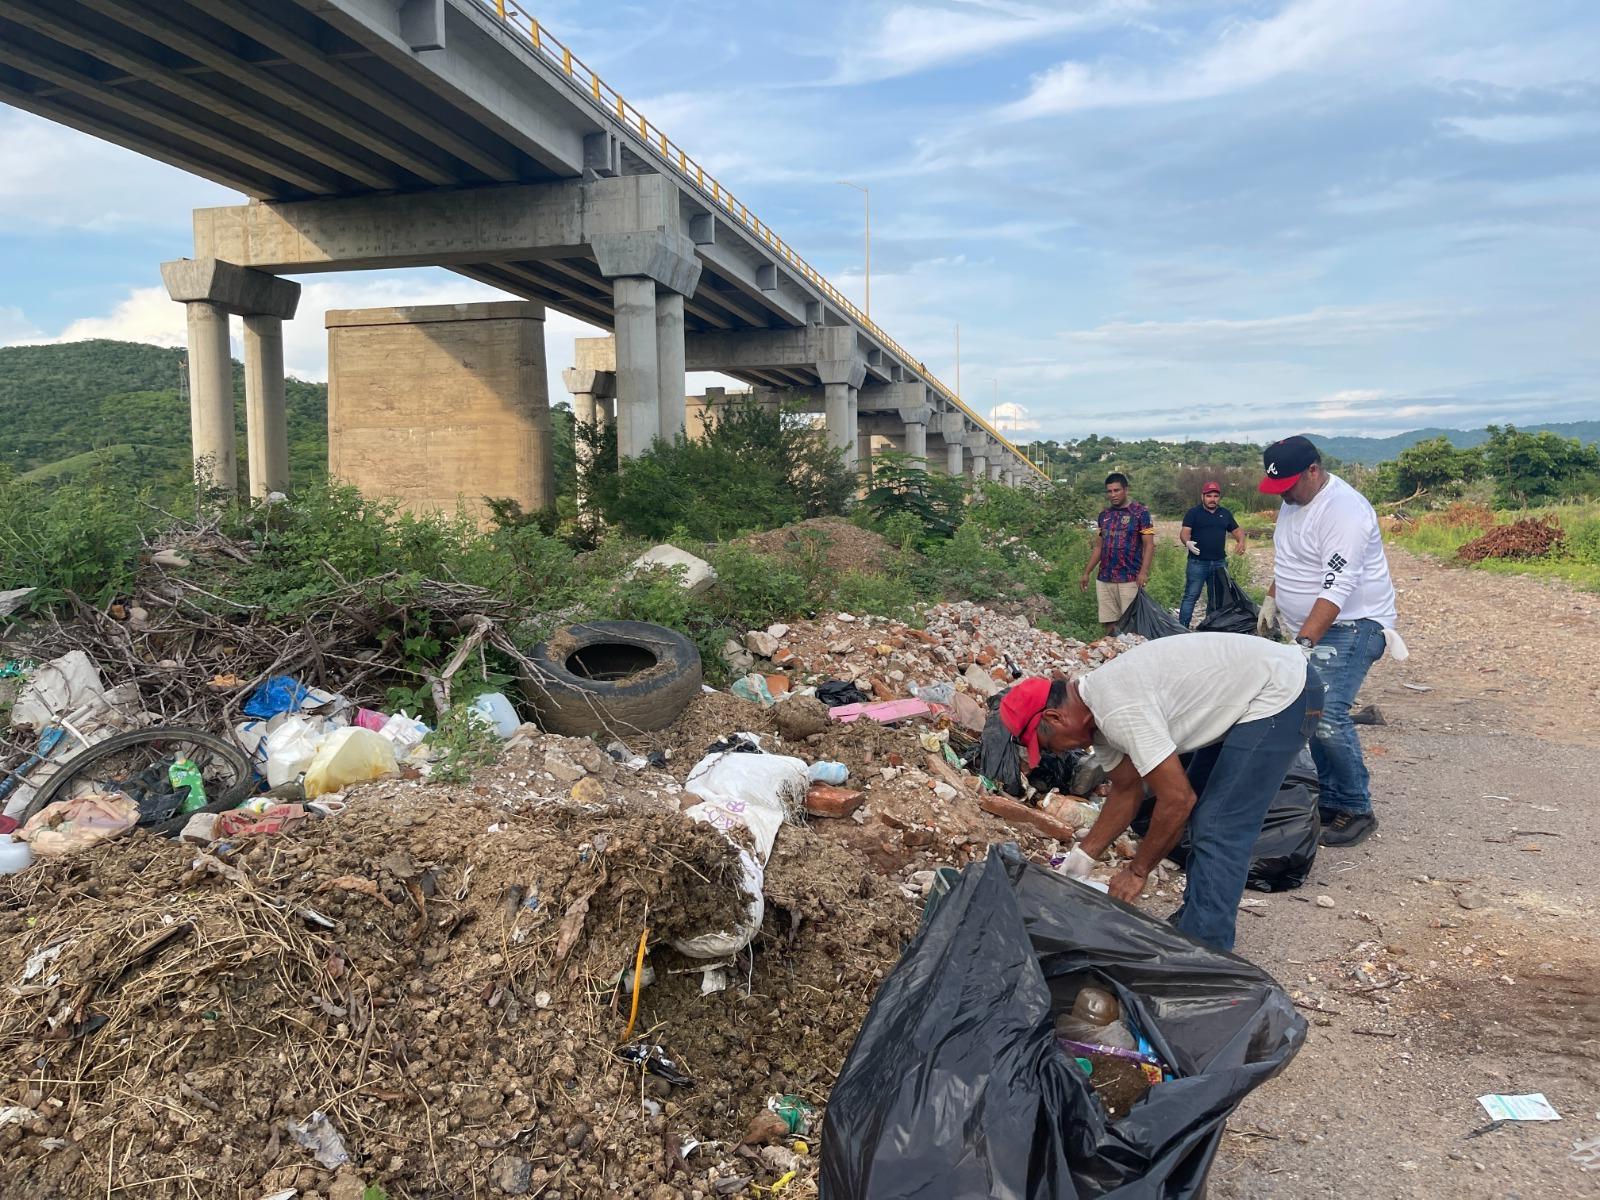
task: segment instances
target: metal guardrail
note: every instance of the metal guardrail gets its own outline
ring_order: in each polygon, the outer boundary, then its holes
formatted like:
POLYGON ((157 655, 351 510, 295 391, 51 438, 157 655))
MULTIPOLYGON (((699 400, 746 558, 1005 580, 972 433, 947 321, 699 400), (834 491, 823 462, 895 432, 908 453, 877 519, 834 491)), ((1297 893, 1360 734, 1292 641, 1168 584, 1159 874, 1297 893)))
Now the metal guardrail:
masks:
POLYGON ((1043 476, 1043 470, 926 368, 752 212, 712 175, 602 79, 578 57, 513 0, 473 0, 479 6, 529 41, 536 52, 569 81, 578 95, 643 143, 652 157, 699 191, 728 217, 746 228, 781 260, 908 364, 915 361, 931 388, 1043 476))

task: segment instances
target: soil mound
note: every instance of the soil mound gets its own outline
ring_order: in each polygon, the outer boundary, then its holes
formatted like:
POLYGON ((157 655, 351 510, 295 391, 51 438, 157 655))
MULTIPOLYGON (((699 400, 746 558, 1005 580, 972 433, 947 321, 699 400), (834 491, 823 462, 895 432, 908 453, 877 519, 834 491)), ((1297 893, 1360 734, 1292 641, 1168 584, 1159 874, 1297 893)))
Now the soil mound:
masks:
POLYGON ((774 530, 748 535, 738 541, 759 553, 787 559, 802 566, 825 567, 830 573, 841 573, 852 570, 870 574, 882 574, 887 561, 895 552, 892 544, 878 533, 863 529, 840 517, 820 517, 810 519, 774 530))

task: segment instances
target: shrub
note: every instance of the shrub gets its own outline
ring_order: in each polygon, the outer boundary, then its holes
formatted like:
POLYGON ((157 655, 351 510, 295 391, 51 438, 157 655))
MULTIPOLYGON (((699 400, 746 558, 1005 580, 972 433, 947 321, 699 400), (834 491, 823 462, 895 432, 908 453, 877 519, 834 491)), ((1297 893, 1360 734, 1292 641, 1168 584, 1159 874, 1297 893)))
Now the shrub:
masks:
POLYGON ((132 581, 135 562, 142 547, 142 516, 149 514, 131 489, 116 487, 101 478, 86 477, 52 489, 19 481, 7 468, 0 468, 0 589, 34 586, 40 589, 30 600, 28 608, 41 608, 73 592, 94 604, 102 604, 124 591, 132 581))

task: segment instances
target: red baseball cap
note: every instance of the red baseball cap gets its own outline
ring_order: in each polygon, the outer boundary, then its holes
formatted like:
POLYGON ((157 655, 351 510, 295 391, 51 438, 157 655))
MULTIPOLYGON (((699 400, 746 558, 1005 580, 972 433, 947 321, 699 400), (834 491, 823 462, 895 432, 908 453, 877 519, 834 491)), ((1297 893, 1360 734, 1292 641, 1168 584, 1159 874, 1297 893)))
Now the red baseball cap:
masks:
POLYGON ((1208 481, 1203 484, 1202 491, 1203 495, 1208 493, 1215 492, 1221 495, 1222 489, 1219 483, 1215 481, 1208 481))
POLYGON ((1002 696, 999 706, 1000 719, 1009 732, 1021 741, 1028 753, 1027 769, 1038 766, 1041 755, 1037 732, 1040 719, 1047 706, 1052 683, 1049 678, 1036 677, 1023 680, 1012 687, 1002 696))
POLYGON ((1290 490, 1309 466, 1320 461, 1320 453, 1308 438, 1296 435, 1271 444, 1262 452, 1266 474, 1258 486, 1259 491, 1266 494, 1281 494, 1290 490))

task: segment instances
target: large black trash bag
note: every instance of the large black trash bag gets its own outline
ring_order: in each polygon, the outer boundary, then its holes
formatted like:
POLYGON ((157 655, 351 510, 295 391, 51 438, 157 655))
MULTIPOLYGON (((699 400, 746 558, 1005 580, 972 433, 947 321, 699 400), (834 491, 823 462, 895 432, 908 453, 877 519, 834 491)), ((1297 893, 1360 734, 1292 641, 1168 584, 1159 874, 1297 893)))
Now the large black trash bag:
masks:
MULTIPOLYGON (((1307 748, 1302 748, 1270 805, 1252 849, 1247 888, 1269 892, 1292 890, 1302 886, 1315 860, 1322 830, 1319 812, 1320 789, 1315 764, 1307 748)), ((1148 793, 1130 827, 1138 837, 1146 836, 1155 806, 1155 798, 1148 793)), ((1166 857, 1181 867, 1185 866, 1191 844, 1187 828, 1179 843, 1166 857)))
POLYGON ((1002 721, 997 709, 988 714, 981 738, 975 763, 978 773, 988 778, 1009 795, 1019 798, 1023 792, 1021 777, 1021 747, 1002 721))
POLYGON ((1228 1115, 1249 1091, 1281 1072, 1303 1043, 1306 1024, 1276 982, 1247 961, 1203 947, 1164 923, 1020 857, 1014 847, 994 847, 984 863, 971 865, 927 920, 881 988, 831 1093, 822 1136, 821 1184, 823 1200, 884 1200, 985 1197, 1043 1200, 1112 1196, 1122 1200, 1184 1200, 1200 1196, 1228 1115), (1111 1123, 1083 1076, 1053 1042, 1053 1016, 1070 1004, 1076 984, 1066 976, 1111 987, 1179 1079, 1157 1085, 1122 1119, 1111 1123))
POLYGON ((852 681, 830 681, 817 685, 816 696, 825 706, 831 708, 870 701, 870 697, 861 691, 852 681))
POLYGON ((1316 768, 1308 749, 1302 749, 1271 804, 1253 848, 1247 886, 1256 890, 1271 892, 1296 889, 1304 883, 1316 858, 1321 832, 1319 809, 1320 790, 1316 768))
POLYGON ((1158 604, 1141 588, 1134 599, 1124 611, 1115 628, 1117 633, 1134 633, 1150 639, 1189 632, 1171 613, 1158 604))
POLYGON ((1217 581, 1214 589, 1216 604, 1212 607, 1208 593, 1208 612, 1198 627, 1198 632, 1213 632, 1251 634, 1256 632, 1259 610, 1255 604, 1226 570, 1221 567, 1214 577, 1217 581))

